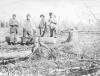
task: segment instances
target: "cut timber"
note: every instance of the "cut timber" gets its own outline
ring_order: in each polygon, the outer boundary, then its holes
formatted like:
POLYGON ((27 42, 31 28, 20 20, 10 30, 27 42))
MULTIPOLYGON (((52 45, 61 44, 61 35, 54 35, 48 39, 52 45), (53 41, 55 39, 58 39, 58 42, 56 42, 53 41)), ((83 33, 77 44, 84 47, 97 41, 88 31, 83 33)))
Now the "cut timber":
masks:
POLYGON ((24 56, 26 57, 21 57, 9 58, 3 58, 5 57, 1 58, 0 63, 0 65, 6 65, 11 63, 15 64, 16 62, 28 60, 29 58, 29 56, 24 56))
POLYGON ((16 52, 18 51, 12 52, 7 53, 9 52, 0 52, 0 58, 5 57, 6 58, 13 57, 11 58, 16 57, 24 57, 29 55, 30 53, 31 55, 31 50, 26 50, 28 51, 24 51, 16 52))
POLYGON ((40 40, 41 41, 45 43, 51 43, 52 44, 59 43, 63 42, 67 40, 67 37, 65 36, 60 37, 56 38, 52 37, 41 37, 40 40))
POLYGON ((31 50, 32 46, 26 46, 16 45, 12 46, 14 45, 1 44, 0 47, 0 59, 4 57, 4 58, 8 58, 11 57, 9 58, 13 57, 11 58, 18 57, 24 57, 30 54, 31 52, 31 50))
POLYGON ((45 43, 56 43, 57 39, 56 41, 56 38, 50 37, 41 37, 40 40, 41 41, 45 43))
POLYGON ((0 53, 0 65, 6 65, 10 63, 14 63, 13 64, 17 62, 18 61, 23 61, 28 59, 30 54, 31 54, 31 51, 27 50, 27 51, 13 52, 8 53, 4 52, 5 53, 0 53))

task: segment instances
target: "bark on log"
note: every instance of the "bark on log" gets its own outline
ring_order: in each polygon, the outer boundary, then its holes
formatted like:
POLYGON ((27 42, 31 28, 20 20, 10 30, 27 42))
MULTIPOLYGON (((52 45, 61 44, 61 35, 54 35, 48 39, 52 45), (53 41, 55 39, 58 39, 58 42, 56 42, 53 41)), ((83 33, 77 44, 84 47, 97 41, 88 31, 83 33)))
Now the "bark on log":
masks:
POLYGON ((40 40, 45 43, 52 43, 50 44, 60 43, 66 41, 67 41, 67 37, 65 36, 63 36, 61 37, 56 38, 52 37, 41 37, 40 40))
POLYGON ((0 58, 0 65, 6 65, 11 63, 14 64, 19 61, 24 61, 29 59, 29 56, 24 56, 26 57, 19 57, 11 58, 13 57, 9 58, 0 58))

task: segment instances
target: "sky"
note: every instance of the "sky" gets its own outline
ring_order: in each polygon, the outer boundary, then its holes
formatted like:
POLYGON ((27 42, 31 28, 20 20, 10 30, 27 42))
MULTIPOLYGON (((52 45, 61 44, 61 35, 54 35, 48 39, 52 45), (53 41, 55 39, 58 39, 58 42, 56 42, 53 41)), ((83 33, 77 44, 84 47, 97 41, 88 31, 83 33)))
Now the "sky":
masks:
POLYGON ((46 17, 47 20, 49 16, 48 14, 49 12, 53 12, 56 15, 57 19, 58 22, 71 23, 77 24, 80 23, 88 24, 92 24, 96 22, 96 20, 90 12, 89 10, 90 9, 92 9, 91 10, 95 15, 97 19, 100 19, 100 0, 0 0, 0 20, 6 20, 6 21, 10 19, 13 13, 15 13, 17 15, 17 19, 21 21, 24 19, 25 19, 26 14, 31 14, 32 19, 34 22, 38 22, 40 20, 39 16, 41 15, 39 14, 44 14, 46 17), (88 10, 85 5, 87 5, 89 8, 88 10))

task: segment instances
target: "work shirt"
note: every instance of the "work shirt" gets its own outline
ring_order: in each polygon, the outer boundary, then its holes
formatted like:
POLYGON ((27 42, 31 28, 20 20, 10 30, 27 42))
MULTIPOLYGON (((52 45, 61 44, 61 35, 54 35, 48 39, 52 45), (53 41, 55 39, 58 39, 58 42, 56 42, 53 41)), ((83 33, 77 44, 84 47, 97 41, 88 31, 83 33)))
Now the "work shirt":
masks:
POLYGON ((36 32, 36 28, 34 24, 33 24, 31 20, 25 20, 23 24, 24 24, 24 26, 25 30, 31 32, 32 34, 33 31, 36 32))
POLYGON ((19 22, 15 19, 10 19, 9 21, 9 25, 12 26, 18 26, 19 24, 19 22))
POLYGON ((46 21, 45 20, 41 20, 39 26, 39 28, 46 28, 46 21))
POLYGON ((25 20, 24 23, 24 28, 28 31, 32 31, 32 24, 30 20, 25 20))
POLYGON ((14 33, 17 34, 18 33, 18 29, 17 28, 19 24, 19 22, 15 19, 10 19, 9 22, 10 30, 10 34, 14 33))
POLYGON ((56 28, 56 23, 57 25, 56 19, 53 17, 51 17, 48 22, 49 22, 49 26, 52 28, 56 28))

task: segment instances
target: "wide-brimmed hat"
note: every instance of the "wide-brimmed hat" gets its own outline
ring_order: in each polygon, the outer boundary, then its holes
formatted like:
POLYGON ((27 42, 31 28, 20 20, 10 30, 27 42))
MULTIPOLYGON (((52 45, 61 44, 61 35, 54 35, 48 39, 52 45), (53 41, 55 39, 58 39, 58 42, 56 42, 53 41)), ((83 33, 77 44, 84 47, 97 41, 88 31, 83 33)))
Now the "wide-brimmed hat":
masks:
POLYGON ((52 15, 54 13, 50 12, 49 11, 49 15, 52 15))
POLYGON ((40 17, 45 17, 44 14, 41 14, 40 17))
POLYGON ((25 15, 28 16, 32 16, 29 14, 25 15))
POLYGON ((12 14, 12 16, 16 16, 16 14, 12 14))

